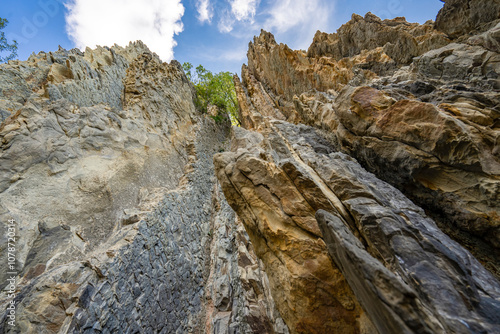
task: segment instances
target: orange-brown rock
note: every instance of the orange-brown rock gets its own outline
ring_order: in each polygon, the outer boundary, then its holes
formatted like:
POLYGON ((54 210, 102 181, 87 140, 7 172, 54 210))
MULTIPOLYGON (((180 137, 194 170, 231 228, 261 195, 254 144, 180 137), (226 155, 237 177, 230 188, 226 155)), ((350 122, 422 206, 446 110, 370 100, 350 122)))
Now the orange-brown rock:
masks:
MULTIPOLYGON (((358 332, 401 333, 439 333, 495 330, 500 324, 494 315, 500 307, 489 299, 500 299, 500 283, 465 250, 438 229, 434 221, 400 192, 366 171, 352 157, 335 151, 335 145, 320 135, 318 130, 302 125, 296 125, 259 114, 260 104, 255 103, 240 87, 238 96, 244 125, 255 131, 233 128, 231 152, 215 155, 214 160, 217 176, 228 202, 242 220, 251 240, 269 275, 271 290, 277 307, 292 333, 358 332), (316 214, 320 227, 309 216, 314 212, 332 212, 336 218, 323 219, 316 214), (351 303, 353 292, 344 288, 344 277, 366 312, 360 312, 357 302, 351 303), (335 265, 324 258, 324 241, 335 265), (483 313, 480 309, 492 307, 491 312, 483 313)), ((374 128, 390 127, 395 138, 388 142, 412 138, 412 123, 425 121, 423 131, 435 137, 446 118, 431 104, 407 100, 397 101, 374 88, 362 87, 351 91, 349 102, 353 106, 348 113, 354 114, 360 126, 357 131, 370 131, 374 128), (408 128, 397 129, 391 121, 405 116, 408 120, 408 128), (409 117, 402 110, 411 112, 409 117)), ((433 150, 433 140, 422 143, 420 150, 433 150)), ((263 110, 268 111, 270 106, 265 104, 263 110)))
MULTIPOLYGON (((296 161, 285 162, 272 157, 266 149, 269 144, 268 140, 280 142, 281 138, 274 134, 274 138, 265 139, 262 135, 237 128, 234 134, 235 152, 216 155, 214 160, 221 186, 229 203, 242 220, 258 255, 262 260, 269 277, 271 289, 277 307, 292 333, 326 333, 330 332, 357 333, 363 328, 372 328, 355 300, 351 290, 337 268, 331 262, 314 216, 315 212, 320 208, 331 209, 337 204, 335 197, 329 198, 320 188, 321 181, 311 179, 308 172, 303 169, 308 167, 296 161)), ((284 144, 280 143, 284 154, 293 155, 284 144)))
POLYGON ((444 32, 452 38, 457 38, 466 34, 474 30, 483 31, 490 27, 493 21, 500 19, 500 1, 496 0, 442 0, 445 4, 439 12, 437 16, 435 25, 436 29, 444 32))
POLYGON ((431 49, 446 45, 449 41, 444 34, 434 30, 432 20, 422 25, 415 23, 408 23, 405 18, 401 17, 383 20, 368 12, 364 17, 353 13, 351 20, 340 27, 336 33, 329 34, 318 31, 315 36, 313 41, 307 52, 308 57, 331 57, 338 60, 360 54, 364 50, 372 50, 382 46, 386 54, 399 64, 405 64, 410 62, 412 58, 421 54, 431 49))
MULTIPOLYGON (((421 189, 426 189, 437 198, 448 195, 454 197, 456 202, 447 201, 446 205, 454 212, 455 222, 459 227, 474 234, 481 235, 496 247, 500 247, 500 238, 498 220, 499 211, 493 189, 499 186, 500 162, 495 156, 496 145, 492 145, 487 136, 496 133, 488 128, 479 132, 480 125, 463 122, 455 117, 453 113, 460 114, 458 107, 465 109, 465 105, 454 107, 447 104, 435 105, 414 100, 405 100, 386 102, 391 99, 382 92, 372 88, 364 87, 355 90, 351 96, 352 108, 337 110, 341 124, 350 132, 338 132, 339 143, 347 150, 360 157, 363 153, 367 158, 371 153, 384 162, 383 166, 373 167, 381 174, 385 173, 387 178, 395 178, 402 173, 397 170, 404 166, 407 180, 415 184, 414 197, 423 200, 427 195, 421 189)), ((477 117, 480 123, 487 123, 485 114, 479 113, 477 117)))
POLYGON ((325 325, 320 330, 343 330, 346 323, 356 324, 356 331, 376 330, 361 318, 368 316, 379 333, 495 332, 500 326, 495 314, 499 309, 499 282, 492 274, 500 276, 500 198, 499 84, 500 64, 495 36, 498 30, 493 23, 481 35, 464 37, 453 43, 429 21, 422 25, 409 23, 403 18, 383 21, 369 13, 364 18, 356 15, 335 34, 318 33, 307 53, 277 43, 272 35, 264 31, 249 44, 248 65, 242 68, 241 81, 235 79, 242 129, 233 129, 231 152, 216 155, 214 159, 218 177, 228 202, 240 217, 268 273, 276 305, 292 332, 314 331, 303 324, 325 325), (342 283, 342 275, 353 290, 338 289, 356 297, 355 308, 350 312, 323 302, 319 309, 342 311, 331 327, 326 318, 329 312, 309 310, 313 300, 334 300, 342 304, 342 297, 331 290, 321 288, 330 276, 342 283), (317 270, 322 251, 323 239, 335 264, 329 269, 317 270), (468 248, 486 265, 487 270, 463 247, 451 240, 450 235, 468 248), (310 219, 311 213, 319 210, 318 218, 319 227, 310 219), (311 288, 302 278, 308 275, 315 277, 311 288), (358 312, 358 301, 364 310, 358 312))
MULTIPOLYGON (((500 164, 498 95, 500 71, 500 56, 493 41, 498 28, 494 27, 480 35, 468 39, 469 44, 449 42, 428 23, 424 25, 409 24, 402 19, 380 21, 369 13, 364 18, 356 16, 336 33, 331 35, 318 33, 307 55, 300 51, 292 51, 282 44, 278 45, 270 34, 263 32, 249 47, 249 66, 242 69, 243 82, 255 110, 264 110, 262 101, 266 100, 267 108, 279 109, 289 122, 308 124, 327 131, 339 149, 355 157, 369 170, 400 189, 434 215, 440 225, 482 259, 489 269, 500 276, 500 228, 498 202, 500 164), (409 67, 403 66, 387 49, 386 35, 405 33, 428 44, 417 52, 409 67), (364 30, 375 37, 361 39, 364 30), (269 97, 257 100, 253 96, 257 94, 269 97), (431 42, 438 35, 441 42, 431 42)), ((259 128, 262 121, 256 112, 252 128, 259 128)))

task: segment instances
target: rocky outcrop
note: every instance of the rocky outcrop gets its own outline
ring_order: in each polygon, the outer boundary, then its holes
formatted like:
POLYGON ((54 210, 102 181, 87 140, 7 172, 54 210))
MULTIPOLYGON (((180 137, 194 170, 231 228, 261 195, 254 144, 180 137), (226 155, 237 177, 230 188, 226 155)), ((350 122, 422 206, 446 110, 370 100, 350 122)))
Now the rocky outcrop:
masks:
POLYGON ((261 257, 268 271, 278 273, 269 276, 278 308, 293 333, 334 331, 363 330, 374 331, 369 322, 363 322, 357 303, 348 314, 349 305, 341 303, 347 296, 354 301, 351 291, 338 285, 334 289, 326 290, 324 277, 336 277, 337 285, 347 281, 380 333, 427 333, 481 331, 494 332, 500 324, 496 315, 500 306, 500 283, 473 256, 438 229, 434 222, 400 192, 367 172, 349 156, 335 152, 335 148, 312 128, 263 117, 254 109, 253 118, 260 123, 259 133, 235 129, 233 135, 233 152, 219 154, 214 157, 218 177, 229 203, 242 219, 254 244, 258 245, 257 255, 261 257), (321 263, 319 255, 323 252, 323 238, 337 266, 321 263), (319 227, 311 217, 318 209, 336 213, 334 219, 319 215, 319 227), (335 318, 335 322, 330 325, 327 320, 344 312, 344 319, 335 318), (343 227, 327 228, 327 222, 332 220, 343 227), (317 304, 317 300, 328 300, 329 304, 317 304), (307 312, 315 300, 314 312, 307 312), (319 298, 329 291, 328 299, 319 298), (357 321, 348 323, 349 318, 357 321), (469 305, 476 305, 471 311, 469 305), (308 277, 306 284, 301 281, 308 277), (331 304, 335 299, 339 304, 331 304))
MULTIPOLYGON (((241 127, 230 127, 228 120, 219 121, 195 109, 193 87, 177 62, 163 63, 140 42, 121 47, 39 53, 24 62, 14 61, 0 65, 0 220, 13 223, 0 225, 2 262, 7 263, 8 237, 14 223, 16 244, 15 327, 8 323, 9 312, 0 313, 0 333, 365 333, 495 333, 500 331, 500 134, 499 85, 500 63, 496 1, 446 1, 435 23, 413 24, 402 18, 382 20, 371 14, 356 15, 334 34, 317 33, 308 51, 293 51, 264 31, 249 44, 248 61, 235 81, 241 127)), ((0 274, 0 304, 4 310, 11 302, 6 270, 0 274)))
POLYGON ((208 285, 206 290, 207 298, 207 318, 204 332, 221 333, 276 333, 285 334, 289 333, 288 328, 279 314, 272 297, 268 278, 262 263, 258 258, 246 232, 241 222, 235 220, 235 214, 225 200, 218 185, 213 206, 219 213, 212 218, 209 234, 212 238, 211 245, 211 258, 210 273, 206 281, 208 285))
MULTIPOLYGON (((412 216, 407 216, 402 219, 386 217, 388 205, 381 210, 383 204, 371 203, 367 206, 360 197, 351 202, 359 202, 357 212, 364 210, 360 219, 354 217, 369 248, 373 247, 371 255, 348 228, 341 215, 334 215, 324 211, 318 211, 317 218, 332 257, 350 283, 356 295, 375 324, 380 333, 461 333, 476 332, 495 333, 499 327, 499 283, 476 260, 436 228, 435 224, 420 213, 414 212, 412 216), (398 264, 393 269, 396 273, 391 272, 372 254, 393 254, 398 264)), ((377 190, 386 190, 382 184, 377 184, 377 190)), ((411 212, 411 207, 402 209, 411 212)))
MULTIPOLYGON (((17 244, 20 269, 44 263, 47 270, 56 265, 76 259, 98 247, 114 229, 133 222, 134 208, 140 213, 154 199, 155 189, 176 187, 188 160, 186 149, 181 147, 165 146, 164 141, 188 143, 187 130, 193 129, 195 109, 188 102, 191 92, 189 84, 176 64, 164 66, 174 84, 166 88, 178 90, 177 101, 165 101, 161 107, 171 113, 154 113, 158 120, 151 119, 149 103, 131 103, 126 91, 125 99, 131 107, 118 110, 110 105, 121 102, 121 98, 113 102, 94 105, 92 101, 86 101, 87 107, 71 102, 64 98, 52 100, 44 97, 45 92, 32 94, 23 106, 2 123, 1 187, 4 218, 10 217, 16 219, 20 233, 17 244), (179 131, 168 133, 168 117, 174 118, 183 128, 176 126, 179 131), (32 243, 37 241, 49 248, 30 251, 32 243), (153 131, 156 121, 165 127, 162 132, 153 131), (165 165, 170 166, 172 172, 168 174, 162 173, 165 165), (50 246, 48 239, 52 239, 59 247, 50 246), (68 244, 63 244, 61 240, 67 240, 68 244)), ((151 62, 151 55, 146 54, 138 57, 136 65, 153 67, 158 61, 151 62)), ((134 63, 129 69, 128 77, 137 75, 134 63)), ((143 79, 151 82, 161 75, 152 75, 143 79)), ((4 67, 22 67, 23 63, 4 67)), ((58 90, 58 86, 53 86, 52 91, 58 90)), ((125 75, 127 68, 120 71, 125 75)))
MULTIPOLYGON (((383 92, 370 87, 363 87, 344 92, 338 99, 346 98, 351 101, 345 104, 349 109, 338 110, 337 117, 344 131, 338 138, 343 150, 357 157, 384 179, 389 180, 405 189, 407 183, 412 184, 413 198, 421 202, 439 199, 434 205, 448 211, 449 219, 461 228, 477 235, 482 235, 495 247, 500 247, 496 223, 497 217, 495 190, 500 165, 495 157, 495 144, 491 145, 487 135, 495 136, 495 130, 470 120, 463 122, 455 118, 453 104, 442 103, 437 106, 419 101, 404 99, 397 101, 383 92), (375 155, 379 161, 370 160, 375 155), (457 202, 453 203, 450 198, 455 198, 457 202), (403 176, 406 180, 396 179, 403 176), (478 189, 472 196, 473 189, 478 189), (490 192, 485 189, 492 187, 490 192)), ((490 118, 489 125, 494 122, 490 118)))
POLYGON ((329 57, 339 60, 343 58, 350 57, 360 54, 362 50, 371 50, 381 47, 386 54, 398 64, 406 64, 411 62, 412 58, 437 47, 447 45, 449 41, 446 36, 433 28, 432 20, 422 25, 415 23, 409 23, 402 17, 383 20, 368 12, 364 17, 354 14, 349 22, 341 26, 336 33, 330 34, 323 33, 318 31, 314 37, 313 41, 307 52, 307 57, 329 57))
MULTIPOLYGON (((87 49, 84 54, 77 50, 35 54, 26 62, 13 61, 0 67, 0 105, 6 118, 0 126, 0 214, 3 223, 13 218, 17 223, 16 248, 18 278, 16 294, 16 327, 8 325, 7 313, 2 313, 0 333, 142 332, 146 333, 201 332, 226 333, 254 332, 264 328, 267 333, 288 333, 287 327, 276 310, 269 289, 267 277, 248 242, 248 237, 222 195, 213 172, 212 155, 227 146, 228 124, 216 122, 194 109, 193 88, 177 62, 163 63, 138 41, 126 47, 87 49)), ((2 224, 1 252, 3 261, 7 262, 7 226, 2 224)), ((0 298, 3 308, 10 300, 5 289, 0 298)), ((0 278, 3 285, 7 283, 5 270, 0 278)))
MULTIPOLYGON (((362 165, 382 179, 397 187, 429 212, 447 232, 471 250, 496 274, 500 273, 498 260, 499 248, 498 173, 500 169, 498 151, 498 96, 499 54, 479 44, 452 43, 429 51, 415 58, 409 66, 397 66, 379 73, 369 71, 376 65, 353 67, 344 78, 331 72, 332 64, 339 65, 334 57, 306 57, 299 51, 286 51, 286 46, 276 44, 269 34, 262 33, 249 48, 249 66, 242 69, 243 85, 256 109, 267 111, 262 115, 270 115, 269 108, 278 110, 283 119, 296 123, 304 123, 328 131, 338 149, 358 159, 362 165), (317 70, 305 69, 303 64, 317 64, 317 70), (343 85, 337 82, 343 78, 343 85)), ((364 50, 345 61, 352 61, 373 52, 377 49, 364 50)), ((377 64, 389 64, 392 60, 387 55, 377 64)), ((488 36, 496 32, 494 28, 480 36, 488 36)), ((255 127, 243 118, 246 127, 255 127)))
POLYGON ((242 67, 241 80, 235 79, 242 129, 233 129, 231 151, 216 155, 214 159, 217 174, 226 198, 244 224, 269 276, 271 290, 277 307, 292 333, 356 332, 387 333, 496 333, 500 328, 500 296, 499 191, 500 181, 498 76, 500 72, 495 39, 497 29, 494 21, 480 34, 455 39, 453 43, 429 22, 423 25, 409 24, 402 18, 382 21, 368 13, 364 18, 356 15, 335 34, 317 33, 307 54, 277 43, 271 34, 264 31, 249 44, 248 65, 242 67), (333 263, 321 262, 324 253, 330 254, 333 263), (353 301, 352 307, 344 303, 346 296, 353 301), (402 44, 396 47, 392 43, 397 40, 402 44))
POLYGON ((241 129, 234 129, 233 152, 219 154, 214 157, 218 177, 226 197, 245 225, 258 256, 262 259, 269 277, 271 290, 280 312, 292 333, 320 333, 331 332, 356 333, 364 326, 369 326, 350 289, 338 270, 331 263, 314 215, 318 208, 330 208, 338 202, 321 193, 320 185, 315 185, 314 179, 307 174, 307 167, 302 163, 293 159, 293 154, 288 147, 289 143, 283 140, 278 133, 270 132, 271 138, 241 129), (304 192, 304 188, 311 189, 311 193, 304 192))
POLYGON ((442 0, 445 4, 439 12, 437 16, 435 25, 436 29, 442 31, 452 38, 457 38, 467 34, 473 31, 483 31, 491 27, 492 22, 500 19, 500 1, 496 0, 442 0))

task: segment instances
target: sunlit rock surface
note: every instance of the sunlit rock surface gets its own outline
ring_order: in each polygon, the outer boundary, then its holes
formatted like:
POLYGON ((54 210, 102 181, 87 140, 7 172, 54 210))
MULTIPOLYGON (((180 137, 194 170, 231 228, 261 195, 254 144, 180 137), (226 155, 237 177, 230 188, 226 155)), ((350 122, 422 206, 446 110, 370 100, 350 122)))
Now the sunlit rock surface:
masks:
MULTIPOLYGON (((277 43, 272 34, 264 31, 249 44, 248 65, 242 67, 241 80, 235 77, 242 129, 233 129, 231 152, 217 154, 214 159, 217 174, 226 198, 243 222, 267 270, 277 307, 293 333, 360 332, 398 333, 494 333, 500 330, 500 284, 500 199, 499 60, 496 15, 478 16, 482 1, 447 1, 435 23, 412 24, 401 18, 383 21, 369 13, 364 18, 356 15, 334 34, 317 33, 307 53, 277 43), (468 12, 475 30, 462 27, 464 37, 458 38, 441 23, 456 10, 468 12), (328 266, 321 261, 325 249, 333 260, 328 266), (351 307, 343 302, 346 297, 354 301, 351 307), (335 286, 330 291, 323 286, 335 286)), ((493 1, 488 5, 498 13, 493 1)))
MULTIPOLYGON (((287 327, 276 310, 269 289, 267 277, 249 242, 248 237, 222 195, 213 171, 212 155, 227 147, 229 124, 219 124, 195 109, 193 102, 194 90, 177 62, 163 63, 138 41, 126 47, 87 49, 84 54, 77 50, 42 53, 26 61, 0 65, 0 107, 6 116, 0 127, 0 215, 3 222, 13 218, 17 223, 17 255, 18 283, 16 328, 10 328, 3 313, 0 332, 35 333, 112 332, 168 333, 181 332, 267 332, 288 333, 287 327)), ((7 242, 2 239, 2 259, 6 260, 7 242)), ((5 293, 0 296, 3 306, 8 301, 5 293)), ((0 280, 5 285, 7 276, 4 270, 0 280)), ((6 225, 2 225, 2 238, 6 238, 6 225)))
POLYGON ((7 263, 7 221, 16 220, 16 250, 17 263, 16 326, 10 327, 5 310, 8 304, 7 271, 0 272, 0 333, 379 333, 500 333, 500 83, 499 1, 447 0, 434 22, 410 23, 403 18, 382 20, 372 14, 355 15, 335 33, 317 32, 308 50, 292 50, 264 31, 249 44, 248 61, 235 81, 241 127, 218 121, 194 107, 195 91, 178 62, 164 63, 142 43, 84 50, 61 50, 31 56, 27 61, 11 61, 0 66, 0 252, 3 263, 7 263))

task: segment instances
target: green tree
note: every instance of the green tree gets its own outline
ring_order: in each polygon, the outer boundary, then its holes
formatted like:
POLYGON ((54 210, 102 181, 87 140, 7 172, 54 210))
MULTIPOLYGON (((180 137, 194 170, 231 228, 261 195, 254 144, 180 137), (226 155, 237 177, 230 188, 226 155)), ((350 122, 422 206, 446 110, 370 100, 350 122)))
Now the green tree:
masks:
POLYGON ((0 56, 0 62, 5 62, 9 60, 14 59, 17 55, 17 51, 18 45, 17 43, 14 39, 12 43, 13 44, 9 44, 5 36, 5 33, 1 30, 5 28, 8 22, 8 20, 6 19, 0 18, 0 54, 5 52, 10 53, 9 55, 5 56, 4 57, 0 56))
POLYGON ((198 108, 207 113, 208 105, 213 105, 218 106, 219 114, 213 118, 217 120, 221 119, 225 113, 229 114, 232 124, 237 125, 239 124, 237 117, 238 111, 238 107, 235 88, 233 80, 233 74, 229 72, 221 72, 214 74, 200 65, 195 68, 195 72, 193 74, 193 64, 186 62, 182 65, 188 79, 193 83, 196 90, 197 97, 195 102, 198 108))
POLYGON ((182 66, 187 77, 192 83, 193 81, 192 75, 191 71, 193 67, 193 65, 192 64, 188 62, 184 62, 182 65, 182 66))

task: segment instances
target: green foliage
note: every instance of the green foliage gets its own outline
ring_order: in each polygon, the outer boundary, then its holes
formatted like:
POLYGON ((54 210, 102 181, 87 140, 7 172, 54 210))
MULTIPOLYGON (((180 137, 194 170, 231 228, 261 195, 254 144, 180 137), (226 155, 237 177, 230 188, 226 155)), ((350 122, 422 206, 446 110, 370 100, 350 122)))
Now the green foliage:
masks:
POLYGON ((192 82, 192 75, 191 71, 193 67, 191 63, 188 62, 184 62, 182 65, 183 68, 186 75, 188 79, 192 82))
MULTIPOLYGON (((16 41, 14 40, 12 44, 9 44, 7 40, 3 31, 0 31, 0 53, 4 53, 6 52, 10 53, 10 54, 4 57, 0 56, 0 62, 6 62, 6 61, 14 59, 17 55, 17 51, 18 45, 16 41)), ((9 21, 6 19, 0 18, 0 30, 4 29, 9 21)))
POLYGON ((229 72, 221 72, 214 74, 200 65, 195 68, 195 72, 192 71, 193 65, 185 61, 182 66, 188 78, 193 84, 196 90, 197 96, 195 103, 203 112, 207 112, 209 104, 217 107, 219 111, 218 115, 211 117, 220 122, 225 118, 225 114, 228 114, 233 125, 239 125, 237 118, 238 107, 235 88, 233 80, 233 74, 229 72))

